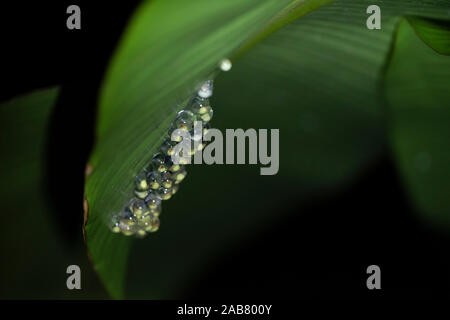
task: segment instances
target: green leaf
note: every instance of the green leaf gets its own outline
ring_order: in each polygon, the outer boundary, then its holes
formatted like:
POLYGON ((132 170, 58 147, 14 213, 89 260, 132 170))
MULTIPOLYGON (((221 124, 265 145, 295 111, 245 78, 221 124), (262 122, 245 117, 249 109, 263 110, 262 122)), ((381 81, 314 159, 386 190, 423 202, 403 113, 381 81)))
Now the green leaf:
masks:
POLYGON ((448 21, 443 21, 426 19, 414 17, 408 17, 408 20, 416 33, 424 42, 436 51, 441 54, 448 55, 450 54, 450 25, 448 21))
POLYGON ((89 215, 85 229, 88 249, 95 266, 111 295, 116 298, 123 297, 124 275, 131 240, 111 233, 107 227, 109 215, 119 211, 132 194, 133 177, 143 168, 162 141, 163 135, 180 107, 178 103, 186 99, 201 82, 209 78, 216 70, 220 60, 229 56, 253 36, 270 25, 271 20, 281 24, 285 16, 276 16, 282 11, 295 5, 295 10, 302 10, 302 14, 306 13, 302 6, 321 1, 290 1, 286 0, 250 1, 237 0, 221 1, 148 1, 143 4, 132 19, 106 77, 100 100, 97 144, 90 161, 93 171, 86 181, 86 194, 89 207, 89 215))
POLYGON ((51 112, 55 102, 58 92, 58 88, 52 88, 34 92, 11 100, 0 105, 1 121, 0 149, 4 151, 7 156, 2 158, 2 168, 1 190, 10 194, 19 193, 20 190, 25 190, 28 184, 34 186, 37 181, 42 181, 42 174, 39 169, 44 155, 45 143, 45 135, 51 112), (30 161, 30 159, 38 159, 38 161, 30 161))
POLYGON ((450 169, 449 165, 450 153, 449 143, 450 133, 450 57, 436 53, 432 48, 439 48, 438 52, 449 52, 450 46, 448 40, 440 41, 442 35, 449 30, 440 29, 444 22, 431 21, 414 18, 409 20, 409 24, 405 19, 400 23, 391 61, 387 70, 385 83, 386 97, 389 103, 389 115, 390 141, 398 168, 405 181, 410 200, 416 207, 422 218, 434 225, 448 228, 450 224, 450 169), (421 35, 425 42, 421 41, 417 34, 421 35))
MULTIPOLYGON (((136 243, 131 254, 127 294, 134 298, 185 298, 185 288, 190 288, 205 270, 211 272, 210 266, 229 253, 230 247, 239 246, 244 240, 264 228, 276 228, 278 220, 283 219, 285 206, 296 206, 301 215, 302 205, 318 194, 324 194, 345 188, 387 148, 384 101, 379 85, 401 15, 412 14, 441 15, 442 8, 423 6, 419 3, 384 2, 382 32, 365 28, 367 4, 363 1, 335 1, 285 26, 249 50, 234 63, 232 71, 219 76, 215 82, 216 89, 212 101, 214 112, 213 126, 223 130, 227 128, 280 128, 280 172, 275 176, 260 176, 258 166, 191 166, 188 177, 175 197, 164 204, 161 229, 154 236, 136 243)), ((267 251, 267 259, 271 259, 272 253, 267 251)))
POLYGON ((383 17, 382 31, 365 28, 367 1, 355 0, 334 2, 294 21, 290 14, 284 16, 286 20, 276 20, 291 6, 269 10, 250 5, 246 1, 203 2, 196 12, 189 10, 198 4, 184 2, 174 9, 170 4, 155 1, 143 7, 129 29, 108 73, 101 100, 97 147, 92 157, 94 171, 87 181, 86 190, 90 211, 88 223, 86 227, 88 246, 95 265, 107 287, 115 298, 122 295, 129 240, 108 231, 102 218, 118 210, 131 195, 133 175, 144 166, 161 142, 163 133, 174 116, 178 101, 182 101, 202 79, 206 79, 221 58, 237 54, 232 71, 217 78, 215 94, 212 99, 214 110, 213 126, 219 128, 280 128, 280 170, 278 175, 269 177, 259 176, 259 169, 249 166, 190 166, 189 176, 173 199, 164 203, 161 229, 154 235, 136 243, 132 251, 127 293, 131 297, 169 298, 182 297, 182 288, 198 275, 204 266, 228 245, 269 224, 281 213, 277 204, 290 199, 307 199, 314 192, 334 189, 344 182, 349 182, 383 151, 385 145, 384 118, 379 82, 398 22, 403 15, 423 15, 429 17, 443 17, 442 2, 400 1, 385 1, 382 7, 383 17))
POLYGON ((382 30, 368 30, 365 24, 368 14, 366 14, 367 2, 355 0, 333 2, 284 27, 275 34, 256 46, 234 65, 234 71, 221 76, 216 83, 217 88, 213 101, 219 110, 227 109, 226 114, 220 114, 216 119, 221 128, 240 127, 279 128, 282 135, 280 148, 284 151, 285 156, 281 158, 280 174, 286 174, 310 186, 326 188, 351 179, 379 155, 386 148, 385 125, 385 111, 380 90, 380 82, 399 20, 404 15, 444 16, 449 2, 424 4, 419 1, 386 1, 381 5, 382 17, 382 30))

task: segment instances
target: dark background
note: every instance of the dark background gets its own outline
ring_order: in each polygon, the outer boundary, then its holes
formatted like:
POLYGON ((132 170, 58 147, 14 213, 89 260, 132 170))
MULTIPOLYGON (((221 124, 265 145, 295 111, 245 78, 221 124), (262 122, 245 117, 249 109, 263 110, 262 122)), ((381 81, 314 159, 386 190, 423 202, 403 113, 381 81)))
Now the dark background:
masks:
MULTIPOLYGON (((228 253, 210 264, 199 279, 192 279, 191 284, 185 291, 185 298, 245 297, 250 298, 345 297, 355 298, 438 297, 449 296, 450 264, 448 249, 449 238, 432 230, 417 220, 408 204, 394 166, 387 154, 370 168, 352 185, 341 190, 332 197, 311 199, 307 206, 296 203, 295 199, 280 210, 286 211, 279 220, 260 234, 249 236, 248 241, 229 249, 228 253), (379 265, 382 271, 382 291, 369 291, 366 287, 366 267, 372 264, 379 265)), ((47 192, 51 202, 61 214, 52 216, 56 227, 65 238, 69 247, 82 247, 81 227, 82 219, 83 172, 93 141, 93 128, 97 95, 104 71, 126 23, 138 1, 93 3, 86 1, 70 1, 38 2, 26 1, 2 7, 0 21, 3 38, 1 66, 2 82, 1 101, 34 89, 57 85, 61 85, 61 93, 49 128, 48 158, 46 170, 48 178, 47 192), (81 8, 82 30, 68 30, 66 26, 66 7, 71 4, 78 4, 81 8), (62 172, 71 183, 63 188, 57 183, 62 172)))

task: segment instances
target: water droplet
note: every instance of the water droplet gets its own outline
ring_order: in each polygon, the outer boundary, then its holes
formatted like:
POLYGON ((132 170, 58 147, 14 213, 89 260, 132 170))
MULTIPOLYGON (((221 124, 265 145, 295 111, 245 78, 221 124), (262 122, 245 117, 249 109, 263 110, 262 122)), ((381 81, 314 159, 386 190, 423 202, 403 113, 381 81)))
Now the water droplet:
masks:
POLYGON ((220 64, 220 68, 221 70, 226 72, 230 70, 232 68, 232 64, 230 60, 228 59, 223 59, 220 64))
POLYGON ((145 199, 148 194, 148 191, 145 191, 135 190, 134 193, 137 198, 141 199, 145 199))

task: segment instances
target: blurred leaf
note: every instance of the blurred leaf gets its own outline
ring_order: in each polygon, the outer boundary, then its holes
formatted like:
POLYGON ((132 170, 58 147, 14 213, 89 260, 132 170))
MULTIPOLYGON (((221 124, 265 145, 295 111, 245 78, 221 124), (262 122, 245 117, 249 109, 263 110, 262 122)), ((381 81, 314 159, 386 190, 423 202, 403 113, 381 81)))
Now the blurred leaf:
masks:
POLYGON ((440 29, 444 22, 427 21, 416 18, 410 21, 412 26, 406 20, 402 21, 399 27, 391 61, 386 73, 386 96, 389 103, 390 135, 390 141, 397 165, 405 181, 411 202, 416 205, 418 210, 425 219, 438 226, 450 227, 450 150, 449 146, 450 128, 450 57, 438 54, 429 47, 438 48, 440 52, 449 52, 450 46, 448 38, 444 41, 440 41, 441 37, 435 35, 448 34, 448 29, 444 30, 440 29), (414 31, 426 38, 425 43, 418 38, 414 31))
POLYGON ((2 296, 10 298, 36 298, 39 291, 50 296, 55 289, 53 285, 46 286, 44 281, 48 281, 51 271, 55 271, 49 258, 42 260, 48 250, 61 253, 59 243, 54 243, 47 247, 42 245, 52 233, 46 215, 48 208, 43 191, 45 138, 51 112, 58 94, 58 88, 52 88, 34 92, 11 100, 0 105, 1 132, 0 139, 0 147, 2 154, 0 189, 2 200, 1 206, 2 220, 8 222, 1 234, 2 256, 3 263, 1 272, 2 296), (38 272, 40 277, 35 279, 38 272), (24 289, 29 285, 30 289, 24 289))
POLYGON ((50 118, 59 92, 59 88, 50 88, 33 92, 13 99, 0 105, 0 149, 2 153, 2 160, 0 168, 1 217, 4 224, 1 234, 1 255, 2 259, 0 277, 1 288, 0 297, 4 299, 49 299, 78 297, 93 298, 98 295, 92 285, 92 272, 90 273, 84 252, 71 250, 64 245, 63 240, 51 222, 49 213, 52 208, 46 196, 46 172, 45 168, 47 135, 50 118), (66 267, 71 264, 78 264, 83 270, 83 291, 69 291, 66 287, 66 267))
POLYGON ((86 228, 87 245, 94 264, 111 295, 117 299, 123 296, 124 276, 130 240, 110 232, 107 227, 109 215, 121 210, 125 202, 132 194, 133 177, 147 163, 162 141, 163 135, 180 107, 176 104, 187 98, 201 82, 212 76, 221 59, 229 56, 252 36, 269 26, 270 22, 282 23, 282 19, 289 19, 291 15, 275 15, 288 7, 306 13, 303 6, 316 2, 320 4, 326 2, 322 0, 299 1, 277 0, 260 1, 246 0, 211 1, 207 0, 189 1, 146 1, 137 12, 125 34, 118 51, 113 60, 105 81, 100 102, 97 144, 90 161, 93 171, 86 181, 86 194, 89 205, 89 216, 86 228))
POLYGON ((354 0, 350 1, 335 1, 286 26, 256 46, 234 65, 233 71, 222 76, 216 81, 217 88, 213 101, 217 107, 215 123, 222 128, 235 127, 281 128, 281 169, 279 174, 285 174, 300 182, 311 186, 328 187, 349 179, 362 169, 385 148, 385 112, 380 87, 381 77, 388 57, 399 20, 404 15, 446 16, 445 8, 450 8, 449 2, 395 1, 384 1, 382 5, 382 30, 368 30, 365 24, 368 14, 366 15, 367 1, 354 0), (220 114, 225 108, 227 112, 220 114))

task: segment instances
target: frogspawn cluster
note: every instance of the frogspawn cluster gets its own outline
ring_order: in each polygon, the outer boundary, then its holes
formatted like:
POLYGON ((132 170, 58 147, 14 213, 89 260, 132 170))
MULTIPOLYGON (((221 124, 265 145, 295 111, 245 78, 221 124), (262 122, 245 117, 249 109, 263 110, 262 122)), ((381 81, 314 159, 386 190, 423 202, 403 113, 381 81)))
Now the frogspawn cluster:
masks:
POLYGON ((213 81, 208 79, 200 88, 184 109, 179 111, 175 119, 172 123, 162 144, 156 154, 154 154, 148 167, 144 168, 135 178, 135 184, 134 195, 120 213, 112 217, 111 230, 116 233, 121 233, 128 236, 133 235, 144 237, 149 233, 157 231, 160 225, 159 217, 162 209, 162 201, 170 199, 178 190, 180 184, 186 176, 185 161, 172 161, 172 156, 176 151, 176 147, 183 139, 183 133, 189 134, 192 140, 200 143, 191 144, 189 157, 203 150, 205 143, 202 138, 206 133, 213 115, 213 111, 210 105, 209 100, 213 90, 213 81), (203 127, 202 134, 194 133, 194 121, 202 121, 203 127))

